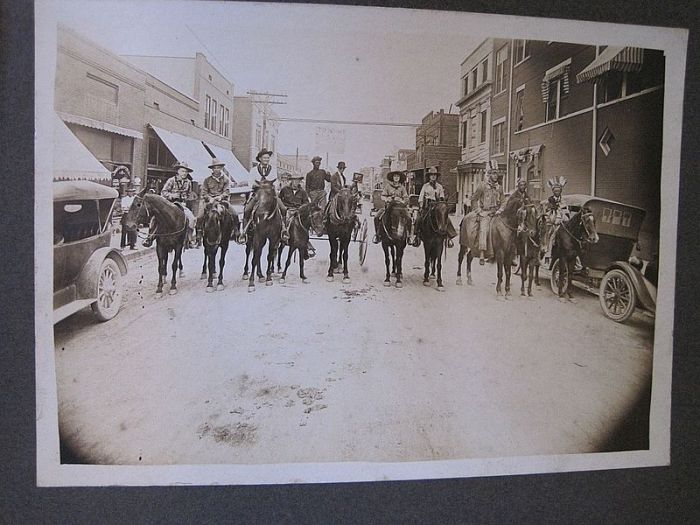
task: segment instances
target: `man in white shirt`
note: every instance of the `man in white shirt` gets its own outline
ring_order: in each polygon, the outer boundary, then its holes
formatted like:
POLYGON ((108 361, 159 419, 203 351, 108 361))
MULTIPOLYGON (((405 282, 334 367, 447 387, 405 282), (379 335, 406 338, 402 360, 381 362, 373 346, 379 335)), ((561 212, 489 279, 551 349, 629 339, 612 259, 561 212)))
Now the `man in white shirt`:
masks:
POLYGON ((136 228, 128 228, 125 223, 126 216, 134 200, 136 192, 135 188, 129 188, 127 191, 127 195, 121 198, 121 203, 122 215, 120 223, 121 225, 121 233, 120 248, 125 248, 127 241, 131 250, 135 250, 135 246, 137 238, 137 232, 136 228))

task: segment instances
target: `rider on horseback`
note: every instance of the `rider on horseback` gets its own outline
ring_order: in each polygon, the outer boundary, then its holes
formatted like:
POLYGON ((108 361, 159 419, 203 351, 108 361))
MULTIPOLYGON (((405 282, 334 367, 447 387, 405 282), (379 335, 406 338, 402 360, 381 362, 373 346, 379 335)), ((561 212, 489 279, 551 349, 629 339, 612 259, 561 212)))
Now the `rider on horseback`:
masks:
MULTIPOLYGON (((294 173, 289 176, 290 181, 290 185, 283 187, 280 192, 279 197, 288 210, 287 216, 285 222, 285 227, 288 231, 292 221, 301 206, 310 203, 310 199, 307 193, 301 186, 302 175, 294 173)), ((312 258, 315 254, 315 249, 309 241, 307 248, 307 258, 312 258)))
MULTIPOLYGON (((274 183, 277 177, 276 170, 270 163, 271 156, 273 152, 264 148, 256 156, 258 164, 250 170, 250 176, 253 182, 252 187, 253 192, 251 197, 246 204, 244 210, 244 225, 239 236, 239 243, 245 243, 247 230, 251 222, 251 216, 258 201, 256 194, 261 182, 267 182, 274 183)), ((287 209, 279 197, 277 197, 277 204, 282 217, 285 217, 287 209)), ((284 219, 282 222, 282 240, 288 240, 288 233, 284 219)))
MULTIPOLYGON (((437 181, 440 176, 439 171, 434 166, 428 169, 429 181, 422 186, 418 199, 420 210, 415 229, 415 239, 413 245, 417 248, 420 244, 420 235, 422 223, 431 205, 440 200, 445 200, 445 194, 443 186, 437 181)), ((452 223, 449 219, 447 222, 448 247, 453 247, 453 242, 452 240, 457 234, 452 223)))
POLYGON ((387 180, 385 182, 381 198, 385 205, 374 217, 375 233, 373 240, 374 244, 380 244, 379 232, 382 227, 382 219, 386 213, 388 207, 396 203, 401 203, 405 204, 408 198, 408 194, 404 185, 405 177, 405 173, 398 171, 392 171, 387 174, 387 180))
MULTIPOLYGON (((331 202, 340 191, 345 188, 350 188, 354 191, 357 191, 357 183, 354 179, 349 187, 344 173, 346 166, 345 161, 340 161, 337 166, 337 170, 330 178, 331 187, 330 189, 328 203, 326 206, 324 213, 324 222, 327 220, 329 215, 331 202)), ((359 225, 359 220, 355 216, 355 230, 359 225)))
POLYGON ((545 232, 545 236, 543 244, 546 250, 545 255, 545 263, 548 263, 551 258, 553 244, 556 232, 564 219, 564 212, 562 208, 562 197, 563 187, 567 184, 567 179, 562 176, 549 179, 547 183, 553 193, 548 199, 545 208, 545 216, 547 226, 545 232))
POLYGON ((491 220, 494 215, 500 215, 505 207, 505 202, 503 190, 500 184, 497 170, 496 172, 490 164, 486 166, 485 175, 485 180, 478 186, 473 195, 472 200, 472 208, 475 210, 479 227, 479 264, 484 265, 485 261, 484 259, 485 253, 491 253, 489 235, 490 226, 491 220))
POLYGON ((312 220, 313 228, 318 234, 322 234, 323 228, 323 217, 327 202, 325 187, 325 183, 331 181, 331 175, 325 170, 320 167, 323 158, 315 155, 312 160, 313 169, 307 173, 305 181, 305 188, 311 201, 314 205, 316 211, 312 220))
MULTIPOLYGON (((178 205, 184 212, 187 222, 188 228, 190 232, 194 231, 196 223, 196 218, 190 209, 186 207, 185 202, 187 201, 192 190, 192 183, 189 174, 193 171, 186 162, 178 162, 173 167, 176 171, 176 175, 168 179, 161 190, 161 195, 170 201, 178 205)), ((143 242, 143 246, 150 247, 153 243, 157 230, 157 222, 154 215, 152 216, 149 228, 149 233, 147 237, 143 242)), ((190 243, 192 243, 191 234, 187 234, 190 239, 190 243)))

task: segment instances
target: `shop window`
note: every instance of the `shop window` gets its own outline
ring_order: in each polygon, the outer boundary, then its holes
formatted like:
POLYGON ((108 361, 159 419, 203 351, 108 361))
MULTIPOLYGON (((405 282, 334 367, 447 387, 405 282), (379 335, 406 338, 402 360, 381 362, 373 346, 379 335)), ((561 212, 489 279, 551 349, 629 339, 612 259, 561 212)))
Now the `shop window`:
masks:
POLYGON ((462 122, 461 144, 463 148, 467 147, 468 138, 467 140, 468 134, 468 126, 469 120, 462 122))

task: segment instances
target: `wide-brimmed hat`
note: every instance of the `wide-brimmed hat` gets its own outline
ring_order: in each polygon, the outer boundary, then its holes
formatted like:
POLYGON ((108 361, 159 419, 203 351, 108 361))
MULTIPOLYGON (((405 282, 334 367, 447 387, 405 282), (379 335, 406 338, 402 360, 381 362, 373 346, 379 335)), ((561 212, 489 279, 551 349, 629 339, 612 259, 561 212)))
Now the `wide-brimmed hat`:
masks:
POLYGON ((226 164, 215 157, 211 159, 211 164, 208 166, 210 169, 218 166, 221 167, 226 166, 224 165, 226 164))
POLYGON ((436 167, 430 167, 427 172, 428 176, 432 175, 433 174, 437 175, 438 178, 442 175, 436 167))
POLYGON ((183 161, 182 162, 178 161, 173 165, 173 169, 178 170, 179 168, 183 168, 187 170, 187 171, 192 173, 193 169, 189 167, 188 163, 183 161))
POLYGON ((260 157, 261 157, 264 155, 273 155, 273 151, 263 148, 255 157, 257 161, 260 161, 260 157))
POLYGON ((314 156, 311 160, 312 164, 313 163, 317 161, 321 162, 323 159, 319 156, 314 156))
POLYGON ((346 165, 344 161, 341 161, 337 164, 337 168, 346 168, 346 165))
POLYGON ((406 175, 404 172, 400 171, 391 171, 387 173, 386 177, 388 181, 393 182, 393 177, 398 174, 400 177, 400 183, 404 183, 405 181, 406 175))

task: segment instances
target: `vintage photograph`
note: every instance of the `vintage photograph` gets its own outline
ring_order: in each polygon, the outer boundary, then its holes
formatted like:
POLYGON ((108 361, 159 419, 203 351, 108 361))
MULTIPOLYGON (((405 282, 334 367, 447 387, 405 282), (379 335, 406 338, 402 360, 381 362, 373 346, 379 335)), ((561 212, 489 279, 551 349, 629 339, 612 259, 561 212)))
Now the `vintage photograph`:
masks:
POLYGON ((397 9, 259 3, 68 1, 37 3, 37 411, 39 484, 49 485, 262 483, 427 478, 663 465, 669 458, 671 343, 684 42, 671 39, 672 30, 533 19, 397 9))

